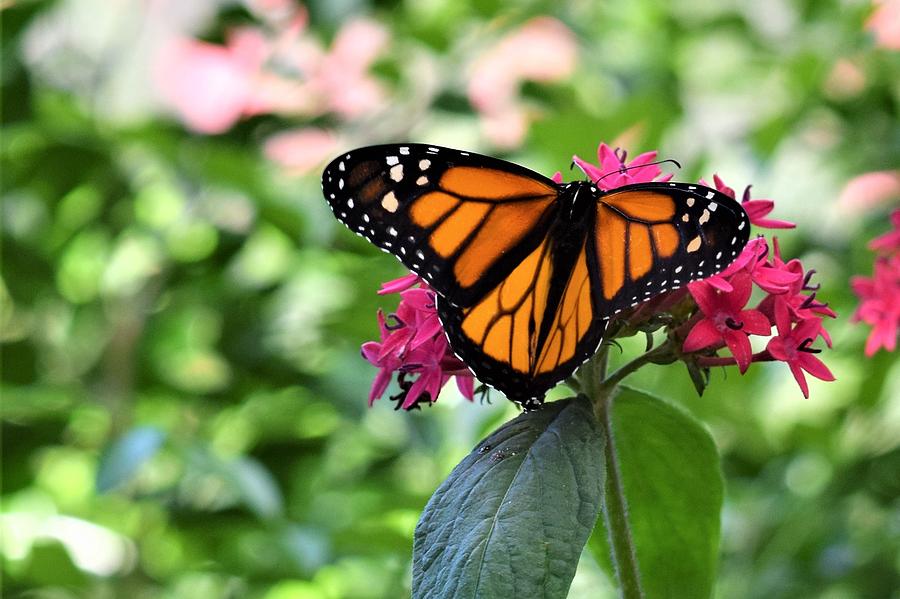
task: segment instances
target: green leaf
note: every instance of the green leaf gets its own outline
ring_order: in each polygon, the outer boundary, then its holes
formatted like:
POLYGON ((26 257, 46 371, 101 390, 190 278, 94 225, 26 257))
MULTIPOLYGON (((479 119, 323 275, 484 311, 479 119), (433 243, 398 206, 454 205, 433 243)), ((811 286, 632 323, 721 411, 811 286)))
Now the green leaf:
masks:
POLYGON ((266 467, 258 461, 250 457, 242 457, 227 464, 228 477, 238 490, 245 505, 262 520, 281 516, 283 512, 283 499, 276 480, 266 467))
POLYGON ((715 577, 718 553, 723 486, 718 454, 711 436, 699 422, 683 410, 657 398, 629 388, 622 388, 613 401, 604 423, 608 439, 607 472, 603 518, 599 519, 589 544, 590 549, 601 566, 610 571, 610 546, 624 597, 700 598, 711 596, 715 577))
POLYGON ((153 427, 137 427, 128 432, 109 447, 100 460, 96 481, 97 490, 102 493, 113 489, 131 480, 141 466, 157 452, 165 439, 165 432, 153 427))
POLYGON ((413 597, 507 599, 511 597, 548 598, 565 597, 574 575, 578 559, 592 529, 600 507, 603 473, 603 437, 589 401, 584 397, 553 402, 538 411, 520 415, 487 437, 458 465, 431 498, 417 526, 414 539, 413 572, 413 597))

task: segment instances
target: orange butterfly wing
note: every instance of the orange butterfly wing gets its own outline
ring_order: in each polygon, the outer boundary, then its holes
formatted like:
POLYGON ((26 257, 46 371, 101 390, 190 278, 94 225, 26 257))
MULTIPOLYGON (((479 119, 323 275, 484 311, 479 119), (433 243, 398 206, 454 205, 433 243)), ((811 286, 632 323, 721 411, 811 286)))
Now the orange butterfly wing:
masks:
POLYGON ((552 181, 532 171, 489 157, 418 144, 395 146, 375 146, 355 150, 333 161, 323 173, 323 191, 336 216, 352 230, 393 254, 410 269, 424 278, 439 293, 456 304, 469 305, 481 298, 498 280, 508 275, 543 239, 555 212, 558 189, 552 181))

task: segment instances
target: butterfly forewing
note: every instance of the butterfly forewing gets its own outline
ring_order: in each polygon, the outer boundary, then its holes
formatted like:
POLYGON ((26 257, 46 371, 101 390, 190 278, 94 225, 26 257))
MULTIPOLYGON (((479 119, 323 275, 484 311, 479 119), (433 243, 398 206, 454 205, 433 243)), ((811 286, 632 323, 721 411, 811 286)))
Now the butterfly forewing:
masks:
POLYGON ((415 144, 371 146, 354 150, 332 161, 323 172, 323 192, 335 215, 353 231, 393 254, 446 298, 459 305, 471 305, 493 287, 493 282, 506 276, 543 240, 556 208, 557 185, 543 176, 513 164, 485 156, 434 146, 415 144))

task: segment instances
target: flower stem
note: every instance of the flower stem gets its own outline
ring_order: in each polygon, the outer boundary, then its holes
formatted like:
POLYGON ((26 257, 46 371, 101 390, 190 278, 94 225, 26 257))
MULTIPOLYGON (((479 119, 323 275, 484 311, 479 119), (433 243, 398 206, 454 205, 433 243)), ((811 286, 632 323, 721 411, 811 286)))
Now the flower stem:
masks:
MULTIPOLYGON (((737 361, 731 356, 702 356, 697 359, 697 364, 704 367, 721 366, 729 366, 736 365, 737 361)), ((775 361, 776 359, 766 350, 753 354, 750 361, 754 362, 775 361)))
POLYGON ((602 381, 601 386, 605 388, 612 389, 623 379, 646 364, 671 352, 673 347, 670 342, 666 342, 634 359, 622 366, 607 377, 602 381))
POLYGON ((613 563, 622 599, 643 599, 644 595, 640 583, 640 572, 628 517, 627 499, 624 488, 615 439, 612 417, 612 404, 618 392, 618 386, 621 380, 647 363, 664 361, 668 358, 674 359, 674 345, 672 341, 666 341, 623 366, 611 374, 607 374, 609 344, 603 344, 594 358, 583 365, 578 374, 578 390, 589 397, 592 402, 596 418, 603 429, 606 442, 604 454, 606 475, 603 494, 602 513, 613 563))
MULTIPOLYGON (((617 393, 617 386, 605 384, 609 379, 604 380, 602 376, 595 376, 593 385, 585 385, 586 391, 590 396, 594 406, 594 411, 603 430, 605 439, 605 468, 606 476, 602 506, 602 515, 608 536, 611 558, 623 599, 643 599, 640 583, 639 569, 628 518, 627 501, 621 475, 614 435, 611 410, 612 403, 617 393)), ((593 375, 601 374, 595 369, 593 375)))
POLYGON ((602 344, 593 358, 586 362, 578 371, 578 386, 577 391, 588 396, 594 406, 594 411, 599 421, 602 421, 598 405, 601 394, 602 381, 606 375, 609 349, 609 345, 602 344))

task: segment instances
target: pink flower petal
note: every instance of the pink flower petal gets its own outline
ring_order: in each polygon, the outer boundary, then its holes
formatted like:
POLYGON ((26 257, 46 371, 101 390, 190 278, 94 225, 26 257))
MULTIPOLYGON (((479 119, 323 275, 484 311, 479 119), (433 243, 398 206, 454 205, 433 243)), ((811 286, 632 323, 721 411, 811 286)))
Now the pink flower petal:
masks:
POLYGON ((703 319, 694 325, 684 341, 683 347, 683 351, 688 352, 693 352, 708 347, 717 343, 721 340, 721 336, 713 323, 708 319, 703 319))
POLYGON ((474 401, 474 377, 466 375, 456 375, 455 378, 458 389, 463 396, 470 401, 474 401))
POLYGON ((412 287, 420 282, 420 278, 415 273, 411 273, 402 277, 388 281, 382 284, 378 294, 382 295, 401 292, 412 287))
POLYGON ((800 366, 792 361, 788 363, 790 369, 803 394, 804 398, 809 398, 809 391, 807 382, 804 374, 800 366))
POLYGON ((821 380, 828 381, 832 381, 836 380, 834 376, 823 362, 810 353, 804 353, 798 358, 798 364, 811 375, 821 380))
POLYGON ((771 332, 771 325, 767 317, 757 310, 747 310, 740 312, 741 319, 744 324, 743 331, 749 334, 768 336, 771 332))
POLYGON ((371 407, 377 399, 381 398, 389 385, 393 374, 393 371, 386 369, 380 369, 373 382, 370 391, 368 399, 368 406, 371 407))
POLYGON ((752 357, 752 349, 747 335, 742 331, 727 330, 722 335, 738 366, 741 374, 744 374, 750 365, 752 357))

